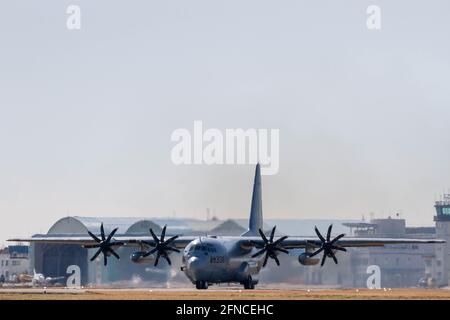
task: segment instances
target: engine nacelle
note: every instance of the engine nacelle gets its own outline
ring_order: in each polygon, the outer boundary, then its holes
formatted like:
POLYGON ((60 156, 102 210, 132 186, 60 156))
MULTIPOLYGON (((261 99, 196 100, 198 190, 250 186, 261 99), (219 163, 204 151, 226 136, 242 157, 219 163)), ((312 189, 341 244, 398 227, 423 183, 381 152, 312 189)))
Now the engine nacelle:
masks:
POLYGON ((147 252, 143 251, 136 251, 131 254, 130 259, 133 263, 140 264, 147 264, 152 263, 155 259, 154 255, 153 254, 146 257, 143 257, 143 255, 147 252))
POLYGON ((318 258, 311 258, 309 257, 310 253, 304 252, 299 255, 298 260, 301 265, 309 266, 312 265, 316 265, 318 264, 320 259, 318 258))

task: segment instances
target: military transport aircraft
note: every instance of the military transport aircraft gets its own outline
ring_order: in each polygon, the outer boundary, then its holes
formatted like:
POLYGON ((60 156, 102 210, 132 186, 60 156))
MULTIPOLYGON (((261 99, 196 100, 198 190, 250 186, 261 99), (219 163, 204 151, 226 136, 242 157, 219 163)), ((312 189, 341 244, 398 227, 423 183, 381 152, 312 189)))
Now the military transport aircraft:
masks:
POLYGON ((298 260, 301 265, 315 265, 319 263, 322 267, 328 257, 338 264, 336 255, 338 251, 347 252, 346 247, 365 247, 382 246, 387 244, 428 243, 442 243, 446 241, 434 239, 362 238, 344 238, 344 233, 332 238, 332 224, 324 237, 316 227, 315 232, 318 237, 275 236, 276 225, 267 236, 262 229, 263 224, 260 165, 257 163, 254 181, 249 224, 248 230, 240 236, 207 236, 201 237, 176 235, 166 238, 166 225, 163 229, 159 238, 151 228, 149 236, 138 236, 116 235, 117 227, 107 236, 102 223, 99 236, 88 231, 87 236, 67 236, 57 237, 45 235, 22 239, 12 239, 8 241, 68 244, 77 244, 89 249, 96 248, 97 250, 90 260, 93 261, 102 253, 105 267, 109 256, 119 257, 115 250, 121 246, 133 246, 138 248, 130 257, 132 262, 142 264, 152 264, 156 267, 162 257, 171 266, 171 253, 183 250, 181 269, 198 289, 207 289, 208 285, 222 283, 241 283, 245 289, 253 289, 259 280, 258 275, 262 268, 266 266, 269 258, 274 260, 276 264, 280 264, 278 257, 280 253, 289 254, 290 249, 304 249, 299 255, 298 260), (321 259, 316 257, 319 253, 323 253, 321 259))

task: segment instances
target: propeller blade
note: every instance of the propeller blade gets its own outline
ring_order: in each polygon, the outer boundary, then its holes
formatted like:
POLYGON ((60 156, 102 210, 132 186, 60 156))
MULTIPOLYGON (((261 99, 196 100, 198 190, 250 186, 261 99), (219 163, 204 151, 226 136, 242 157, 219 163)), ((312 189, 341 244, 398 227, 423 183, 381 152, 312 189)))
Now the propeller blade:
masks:
POLYGON ((159 239, 158 238, 151 228, 149 230, 156 244, 160 243, 159 242, 159 239))
POLYGON ((339 235, 332 240, 331 243, 332 244, 333 244, 343 237, 345 236, 345 234, 341 234, 339 235))
POLYGON ((263 249, 259 250, 259 251, 252 255, 252 258, 256 257, 264 253, 266 250, 264 247, 263 249))
POLYGON ((103 221, 100 226, 100 233, 101 239, 91 232, 87 231, 90 236, 98 243, 96 244, 82 246, 88 249, 95 248, 99 248, 96 252, 90 259, 90 261, 94 261, 99 255, 101 252, 103 255, 103 262, 106 267, 107 264, 108 257, 110 254, 119 259, 120 259, 119 255, 111 248, 114 246, 120 246, 125 244, 119 241, 111 241, 113 237, 118 230, 116 227, 106 238, 104 226, 103 221))
POLYGON ((275 261, 278 267, 280 264, 279 260, 276 255, 274 255, 273 258, 275 261))
POLYGON ((110 242, 110 241, 116 232, 117 232, 118 228, 115 228, 109 235, 106 240, 106 242, 110 242))
POLYGON ((166 245, 172 242, 180 236, 178 235, 176 235, 166 240, 164 243, 166 245))
POLYGON ((270 243, 272 243, 274 238, 276 227, 277 226, 274 226, 271 232, 270 237, 270 243))
POLYGON ((332 245, 332 249, 341 251, 346 252, 347 252, 347 249, 343 247, 333 246, 332 245))
POLYGON ((324 265, 327 255, 324 253, 321 261, 321 267, 324 265))
POLYGON ((166 229, 167 225, 165 225, 162 230, 160 242, 164 242, 165 235, 166 233, 166 229))
POLYGON ((336 265, 337 263, 338 265, 338 261, 335 255, 333 254, 335 253, 331 253, 332 258, 336 265))
POLYGON ((267 263, 268 258, 268 254, 266 253, 263 264, 263 267, 265 267, 267 263))
POLYGON ((155 248, 151 250, 144 254, 143 257, 146 257, 152 254, 157 251, 157 248, 155 248))
POLYGON ((157 256, 155 261, 154 266, 157 266, 159 261, 160 256, 160 252, 158 250, 157 256))
POLYGON ((105 235, 103 223, 101 223, 101 227, 100 228, 102 240, 105 241, 105 235))
POLYGON ((112 249, 109 247, 107 249, 112 255, 118 259, 120 259, 119 255, 112 249))
POLYGON ((102 251, 101 249, 98 249, 96 253, 95 252, 94 256, 91 257, 90 261, 94 261, 102 251))
POLYGON ((88 230, 88 234, 97 242, 100 243, 101 241, 96 235, 89 231, 88 230))
POLYGON ((264 243, 264 246, 255 241, 250 241, 256 248, 261 249, 255 253, 251 256, 252 258, 256 257, 265 253, 264 261, 263 264, 263 268, 267 264, 268 258, 274 259, 278 266, 281 263, 277 257, 277 250, 284 253, 289 254, 288 250, 282 247, 281 242, 288 238, 288 236, 284 236, 274 241, 274 238, 276 230, 276 226, 274 226, 271 231, 268 240, 262 229, 258 230, 261 237, 264 243))
POLYGON ((180 251, 180 250, 176 248, 171 246, 170 246, 165 247, 169 250, 179 253, 180 251))
POLYGON ((330 242, 331 232, 332 228, 332 224, 330 224, 329 228, 328 226, 327 235, 327 242, 330 242))
POLYGON ((321 248, 320 248, 316 251, 308 256, 310 257, 310 258, 318 254, 324 250, 322 246, 321 248))
POLYGON ((288 238, 288 236, 284 236, 276 240, 273 244, 276 245, 280 243, 286 239, 288 238))
POLYGON ((338 261, 334 253, 335 250, 340 251, 344 251, 344 252, 348 251, 344 248, 333 244, 337 242, 341 239, 341 238, 345 236, 345 234, 341 234, 337 236, 331 241, 332 224, 330 224, 328 228, 326 236, 326 241, 322 236, 317 228, 318 227, 315 227, 315 231, 317 235, 320 239, 322 243, 320 249, 309 255, 309 257, 312 257, 323 251, 323 256, 321 262, 321 266, 323 266, 325 262, 327 257, 331 257, 335 263, 336 264, 338 264, 338 261))
POLYGON ((324 238, 319 231, 317 227, 315 227, 315 231, 317 235, 321 241, 321 242, 325 242, 325 239, 324 238))
POLYGON ((275 247, 275 250, 277 250, 287 254, 289 254, 289 251, 283 248, 279 247, 275 247))
POLYGON ((171 262, 169 255, 170 251, 179 252, 181 251, 174 246, 168 245, 180 236, 178 235, 173 236, 166 240, 165 239, 167 228, 166 224, 162 229, 160 238, 157 237, 151 227, 149 230, 151 234, 154 241, 154 244, 148 241, 143 241, 141 242, 154 247, 153 249, 145 253, 144 253, 142 257, 146 257, 156 252, 157 254, 154 264, 155 268, 158 264, 161 256, 167 261, 170 266, 171 262))
POLYGON ((265 235, 261 229, 259 229, 259 232, 263 240, 266 244, 269 242, 265 235))

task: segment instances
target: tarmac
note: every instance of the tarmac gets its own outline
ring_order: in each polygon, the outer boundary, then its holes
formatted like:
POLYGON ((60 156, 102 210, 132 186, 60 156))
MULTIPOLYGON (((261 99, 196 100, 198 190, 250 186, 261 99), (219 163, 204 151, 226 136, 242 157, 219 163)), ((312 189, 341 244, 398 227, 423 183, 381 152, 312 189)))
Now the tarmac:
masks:
POLYGON ((411 300, 427 300, 431 299, 450 300, 450 289, 428 289, 416 288, 394 289, 321 289, 292 289, 268 288, 253 290, 244 290, 238 287, 220 288, 213 287, 207 290, 197 290, 193 288, 156 288, 123 289, 107 288, 82 288, 78 289, 60 288, 0 288, 0 300, 342 300, 350 300, 354 299, 361 300, 373 299, 380 300, 411 300))

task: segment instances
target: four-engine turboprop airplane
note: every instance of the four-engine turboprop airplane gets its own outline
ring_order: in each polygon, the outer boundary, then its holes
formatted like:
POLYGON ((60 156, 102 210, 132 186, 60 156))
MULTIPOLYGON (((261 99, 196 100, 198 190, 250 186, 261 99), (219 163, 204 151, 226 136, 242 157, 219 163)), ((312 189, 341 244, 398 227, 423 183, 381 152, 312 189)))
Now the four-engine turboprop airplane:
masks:
POLYGON ((46 235, 23 239, 12 239, 8 241, 33 242, 63 244, 77 244, 87 248, 97 248, 96 253, 92 256, 91 261, 95 260, 102 253, 105 267, 109 256, 113 256, 119 259, 118 254, 114 251, 121 246, 132 246, 140 248, 130 256, 132 262, 137 263, 158 265, 161 257, 171 266, 170 253, 183 251, 181 269, 198 289, 207 289, 208 285, 222 283, 241 283, 245 289, 253 289, 259 280, 258 275, 262 268, 266 266, 269 258, 274 260, 276 264, 280 264, 278 257, 280 253, 289 254, 290 249, 304 249, 299 255, 298 260, 301 265, 324 265, 326 258, 330 258, 337 264, 336 255, 338 251, 346 252, 348 247, 364 247, 383 246, 387 244, 428 243, 443 243, 443 240, 431 239, 364 238, 344 238, 344 233, 332 238, 332 224, 324 237, 316 227, 315 232, 319 238, 290 236, 275 236, 275 225, 268 236, 262 230, 263 225, 260 165, 256 166, 248 231, 240 236, 210 236, 200 237, 175 235, 167 238, 165 225, 159 238, 150 228, 150 236, 138 236, 116 235, 117 227, 107 236, 102 223, 100 227, 100 235, 96 235, 88 231, 89 235, 83 236, 53 237, 46 235), (316 257, 319 253, 323 253, 321 259, 316 257))

